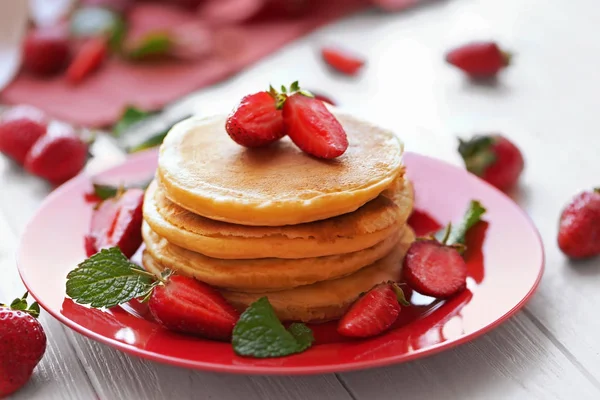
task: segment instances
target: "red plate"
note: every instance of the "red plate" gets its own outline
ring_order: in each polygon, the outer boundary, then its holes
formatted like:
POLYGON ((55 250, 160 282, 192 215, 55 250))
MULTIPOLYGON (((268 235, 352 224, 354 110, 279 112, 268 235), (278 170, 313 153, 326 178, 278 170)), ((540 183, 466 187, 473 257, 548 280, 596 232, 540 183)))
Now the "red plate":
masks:
MULTIPOLYGON (((312 348, 301 354, 275 359, 255 359, 236 356, 230 344, 215 342, 168 332, 148 318, 143 306, 118 308, 108 311, 90 309, 76 304, 65 298, 65 278, 68 272, 85 258, 83 239, 89 224, 92 208, 84 199, 84 194, 91 189, 90 177, 79 176, 58 189, 48 197, 25 230, 18 255, 18 265, 24 283, 41 306, 60 321, 79 333, 128 353, 164 363, 204 370, 257 374, 302 374, 338 372, 386 365, 416 359, 466 342, 490 330, 514 314, 532 295, 542 275, 544 259, 542 245, 538 233, 524 212, 508 197, 463 170, 424 156, 408 153, 405 157, 408 174, 415 186, 417 209, 442 222, 460 220, 470 200, 478 199, 487 207, 486 224, 481 224, 471 239, 467 260, 469 268, 468 290, 447 302, 437 302, 413 292, 411 299, 413 306, 403 309, 400 319, 392 330, 381 336, 365 340, 348 340, 337 336, 334 322, 313 327, 317 342, 312 348)), ((151 151, 134 156, 124 164, 99 175, 98 180, 120 183, 145 181, 153 175, 156 165, 156 152, 151 151)), ((424 230, 429 221, 425 214, 417 213, 412 219, 418 230, 424 230)))

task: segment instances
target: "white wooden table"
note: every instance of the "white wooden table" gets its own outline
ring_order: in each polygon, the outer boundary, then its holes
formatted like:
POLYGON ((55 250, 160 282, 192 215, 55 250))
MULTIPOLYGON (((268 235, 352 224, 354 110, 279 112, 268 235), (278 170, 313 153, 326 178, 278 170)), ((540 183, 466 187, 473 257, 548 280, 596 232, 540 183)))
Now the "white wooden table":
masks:
MULTIPOLYGON (((228 110, 241 95, 264 88, 269 83, 288 83, 298 78, 304 86, 331 94, 343 107, 398 132, 409 150, 426 153, 457 163, 455 135, 486 131, 502 131, 524 149, 527 165, 521 187, 514 197, 531 216, 541 232, 546 247, 547 269, 538 292, 523 311, 489 334, 453 350, 415 362, 362 372, 303 377, 249 377, 190 371, 134 358, 75 334, 45 314, 42 319, 49 341, 48 351, 27 387, 14 396, 18 399, 289 399, 382 399, 395 398, 460 399, 599 399, 600 391, 600 259, 578 264, 568 263, 555 246, 559 210, 576 191, 600 185, 599 160, 600 137, 597 114, 600 103, 600 42, 597 37, 600 8, 597 0, 575 0, 568 2, 540 0, 447 0, 396 15, 367 12, 346 19, 302 39, 227 82, 190 96, 165 112, 179 115, 191 110, 204 114, 228 110), (443 62, 443 52, 452 45, 477 38, 494 38, 517 53, 512 67, 504 73, 496 87, 471 84, 443 62), (319 45, 325 41, 342 43, 368 56, 369 64, 360 79, 352 80, 330 75, 315 56, 319 45)), ((13 255, 23 227, 50 189, 44 183, 26 175, 0 158, 0 299, 8 300, 23 292, 13 255)), ((89 172, 119 162, 123 157, 101 141, 94 150, 97 156, 89 172)), ((60 236, 60 227, 51 235, 60 236)))

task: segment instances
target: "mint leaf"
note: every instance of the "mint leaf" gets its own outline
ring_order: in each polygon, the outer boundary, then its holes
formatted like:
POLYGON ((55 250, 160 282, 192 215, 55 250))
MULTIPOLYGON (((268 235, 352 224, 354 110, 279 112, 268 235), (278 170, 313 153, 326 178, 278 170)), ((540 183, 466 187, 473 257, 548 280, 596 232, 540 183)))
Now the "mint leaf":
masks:
POLYGON ((451 232, 448 242, 449 245, 456 244, 464 244, 466 234, 468 230, 481 220, 481 217, 485 214, 486 210, 480 202, 473 199, 470 203, 468 208, 464 215, 462 222, 451 232))
POLYGON ((150 273, 145 271, 135 264, 131 263, 123 254, 117 246, 109 249, 104 249, 81 263, 67 275, 66 294, 79 304, 89 304, 95 308, 105 307, 110 308, 139 297, 143 297, 154 288, 154 280, 150 273))
POLYGON ((287 331, 278 319, 267 297, 263 297, 250 305, 240 317, 233 330, 232 343, 235 353, 242 356, 250 356, 258 358, 279 357, 301 352, 310 347, 314 340, 311 330, 303 323, 293 323, 287 331))
POLYGON ((113 128, 114 135, 118 137, 122 135, 123 133, 134 125, 146 119, 154 114, 146 111, 144 111, 132 106, 128 106, 124 111, 120 119, 113 128))
POLYGON ((150 32, 139 40, 128 50, 127 55, 132 59, 137 60, 150 57, 163 56, 169 54, 173 46, 173 39, 167 32, 150 32))

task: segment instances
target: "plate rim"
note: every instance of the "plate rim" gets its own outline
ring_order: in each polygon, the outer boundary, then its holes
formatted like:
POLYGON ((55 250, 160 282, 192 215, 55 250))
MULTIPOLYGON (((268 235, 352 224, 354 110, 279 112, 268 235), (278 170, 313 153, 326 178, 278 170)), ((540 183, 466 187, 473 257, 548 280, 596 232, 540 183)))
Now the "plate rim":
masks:
MULTIPOLYGON (((57 188, 44 199, 27 223, 21 234, 16 251, 16 263, 20 278, 30 294, 48 314, 72 330, 92 340, 112 347, 129 355, 156 362, 197 370, 242 375, 310 375, 356 371, 394 365, 430 356, 456 347, 473 340, 493 330, 516 314, 533 297, 539 286, 546 267, 546 253, 541 235, 530 216, 510 197, 486 182, 474 176, 473 177, 509 200, 532 231, 538 244, 541 255, 539 270, 535 281, 521 300, 497 319, 473 332, 468 333, 452 340, 442 342, 408 353, 396 354, 371 360, 348 362, 319 366, 289 366, 283 367, 221 364, 212 362, 192 360, 169 356, 154 351, 150 351, 107 337, 80 325, 70 319, 46 306, 30 289, 29 285, 23 275, 20 256, 26 247, 23 239, 32 227, 34 222, 46 205, 71 187, 94 177, 84 172, 57 188)), ((95 175, 107 173, 124 167, 125 165, 156 156, 158 149, 149 149, 130 156, 123 162, 101 171, 95 175)), ((437 158, 413 152, 405 152, 404 156, 421 158, 441 164, 448 168, 463 170, 459 167, 437 158)))

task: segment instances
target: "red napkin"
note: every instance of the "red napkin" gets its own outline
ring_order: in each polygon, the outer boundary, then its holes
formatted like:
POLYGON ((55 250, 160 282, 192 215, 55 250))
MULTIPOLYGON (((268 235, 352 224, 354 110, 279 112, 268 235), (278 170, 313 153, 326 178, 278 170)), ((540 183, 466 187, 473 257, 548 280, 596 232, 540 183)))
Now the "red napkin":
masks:
MULTIPOLYGON (((96 73, 77 86, 69 85, 62 76, 50 79, 42 79, 23 73, 0 94, 0 102, 8 104, 26 103, 38 107, 54 117, 73 123, 93 127, 109 126, 118 120, 126 105, 133 105, 145 110, 156 110, 193 91, 228 77, 294 39, 320 26, 363 7, 367 4, 364 0, 330 0, 320 1, 301 17, 291 18, 265 19, 249 23, 234 24, 230 21, 222 21, 218 27, 214 27, 214 9, 200 9, 198 14, 162 3, 137 3, 130 12, 130 35, 135 36, 145 31, 160 28, 172 29, 195 25, 200 28, 197 44, 202 42, 202 25, 213 37, 217 51, 204 59, 192 61, 170 61, 131 64, 115 57, 110 60, 96 73), (212 14, 213 27, 202 21, 202 16, 212 14)), ((388 9, 405 7, 415 0, 376 0, 388 9)), ((202 52, 202 48, 194 50, 202 52)))

